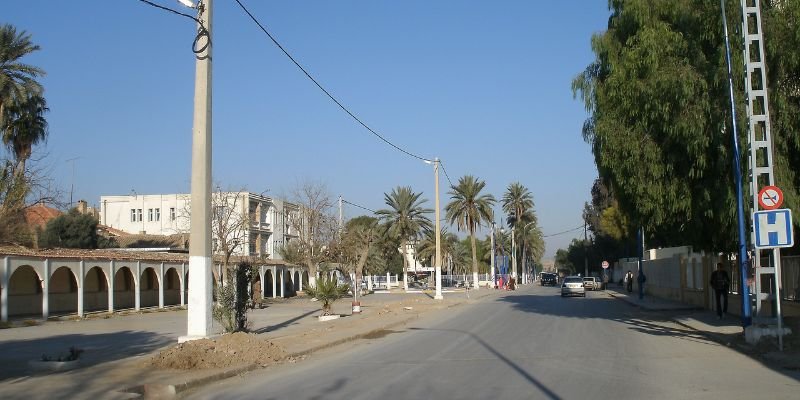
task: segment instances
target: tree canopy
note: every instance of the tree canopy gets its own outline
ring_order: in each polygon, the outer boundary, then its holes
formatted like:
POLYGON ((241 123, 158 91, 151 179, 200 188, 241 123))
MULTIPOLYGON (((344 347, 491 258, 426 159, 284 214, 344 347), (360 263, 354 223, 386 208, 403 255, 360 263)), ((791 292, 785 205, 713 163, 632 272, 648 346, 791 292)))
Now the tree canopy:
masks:
MULTIPOLYGON (((731 249, 735 247, 736 218, 731 149, 732 134, 720 3, 701 0, 613 0, 608 3, 611 11, 607 31, 593 35, 591 43, 596 59, 572 81, 573 93, 582 99, 590 115, 584 124, 583 135, 592 148, 599 175, 610 187, 617 203, 605 220, 629 221, 635 227, 644 225, 650 245, 691 244, 700 249, 731 249)), ((781 2, 781 8, 762 1, 771 101, 773 111, 777 172, 790 207, 796 205, 798 180, 793 167, 800 159, 798 132, 800 125, 800 51, 797 24, 800 6, 797 2, 781 2)), ((744 122, 743 81, 739 78, 734 81, 740 130, 740 142, 745 149, 747 129, 744 122)), ((743 76, 741 40, 731 39, 735 78, 743 76)), ((729 26, 741 26, 740 2, 730 0, 727 6, 729 26)))

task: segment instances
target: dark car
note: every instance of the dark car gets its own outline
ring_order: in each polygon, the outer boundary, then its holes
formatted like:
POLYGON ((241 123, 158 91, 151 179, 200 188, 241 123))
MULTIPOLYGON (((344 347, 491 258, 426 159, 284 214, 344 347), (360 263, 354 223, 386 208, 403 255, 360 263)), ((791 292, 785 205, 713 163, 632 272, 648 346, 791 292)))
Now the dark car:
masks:
POLYGON ((552 286, 556 286, 557 284, 557 274, 543 273, 541 277, 540 284, 543 286, 548 285, 552 286))

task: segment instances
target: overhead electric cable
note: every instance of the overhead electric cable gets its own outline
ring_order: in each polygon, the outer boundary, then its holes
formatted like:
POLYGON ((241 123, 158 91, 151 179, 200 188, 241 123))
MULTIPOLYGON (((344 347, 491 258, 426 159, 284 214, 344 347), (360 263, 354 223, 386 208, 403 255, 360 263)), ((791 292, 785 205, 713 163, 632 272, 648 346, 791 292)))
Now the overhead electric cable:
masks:
POLYGON ((369 211, 376 214, 377 213, 376 211, 348 201, 343 199, 342 198, 342 202, 349 205, 359 208, 363 209, 364 210, 369 211))
POLYGON ((298 68, 302 71, 305 76, 309 79, 326 95, 346 113, 362 126, 378 138, 390 146, 407 155, 420 160, 429 162, 432 161, 404 149, 393 143, 370 127, 365 123, 346 107, 317 81, 273 36, 264 26, 244 5, 240 0, 235 0, 236 2, 249 17, 292 62, 298 68))
POLYGON ((198 32, 192 44, 192 50, 195 54, 199 54, 205 51, 206 48, 210 45, 211 39, 208 31, 203 23, 200 19, 189 14, 183 13, 178 11, 152 2, 147 0, 138 0, 141 2, 156 8, 181 16, 188 18, 196 22, 199 26, 198 32), (202 37, 206 37, 207 41, 201 48, 197 48, 197 44, 202 37))
POLYGON ((454 187, 454 186, 447 172, 441 159, 440 158, 439 162, 442 167, 442 169, 449 183, 451 188, 454 187))
POLYGON ((564 234, 578 230, 584 228, 584 225, 582 223, 580 226, 564 231, 548 235, 545 235, 541 237, 544 238, 556 236, 564 234))

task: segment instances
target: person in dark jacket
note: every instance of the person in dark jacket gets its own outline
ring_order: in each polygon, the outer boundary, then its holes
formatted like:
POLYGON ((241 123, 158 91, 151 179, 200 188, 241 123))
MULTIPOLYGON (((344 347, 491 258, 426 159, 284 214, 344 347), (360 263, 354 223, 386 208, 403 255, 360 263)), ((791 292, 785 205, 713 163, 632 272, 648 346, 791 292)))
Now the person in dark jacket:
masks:
POLYGON ((730 283, 730 278, 728 274, 724 269, 722 263, 717 263, 717 269, 711 275, 709 283, 712 289, 714 289, 715 295, 716 310, 719 319, 722 319, 723 315, 727 315, 728 303, 728 294, 730 283))

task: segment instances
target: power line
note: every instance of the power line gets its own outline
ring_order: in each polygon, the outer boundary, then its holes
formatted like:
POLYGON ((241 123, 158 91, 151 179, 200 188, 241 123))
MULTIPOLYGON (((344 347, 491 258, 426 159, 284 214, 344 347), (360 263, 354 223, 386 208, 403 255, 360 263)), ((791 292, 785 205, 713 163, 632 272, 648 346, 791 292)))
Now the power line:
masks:
POLYGON ((545 235, 541 237, 544 238, 556 236, 564 234, 578 230, 584 228, 584 225, 582 223, 580 226, 564 231, 548 235, 545 235))
MULTIPOLYGON (((192 44, 192 50, 195 54, 199 54, 205 51, 205 50, 211 43, 210 35, 202 20, 189 14, 183 13, 168 7, 162 6, 147 0, 138 0, 141 2, 156 8, 181 16, 188 18, 196 22, 199 26, 198 32, 192 44), (197 45, 204 36, 206 39, 206 43, 201 47, 197 49, 197 45)), ((203 7, 201 2, 197 7, 203 7)))
POLYGON ((431 160, 410 152, 393 143, 367 125, 337 99, 327 90, 303 67, 299 63, 273 36, 253 14, 244 6, 240 0, 235 0, 236 2, 249 17, 292 62, 298 68, 303 72, 305 76, 309 79, 326 95, 345 112, 362 126, 378 138, 390 146, 407 155, 420 160, 430 162, 431 160))
POLYGON ((199 19, 191 15, 184 13, 178 11, 152 2, 147 0, 138 0, 151 6, 171 13, 191 19, 198 23, 201 23, 199 19))
POLYGON ((350 202, 346 200, 342 199, 342 202, 349 205, 359 208, 364 210, 369 211, 375 214, 377 213, 376 211, 360 205, 350 202))
POLYGON ((445 168, 443 163, 442 160, 439 160, 439 162, 442 167, 442 169, 451 187, 455 187, 454 186, 448 174, 447 173, 446 168, 445 168))

